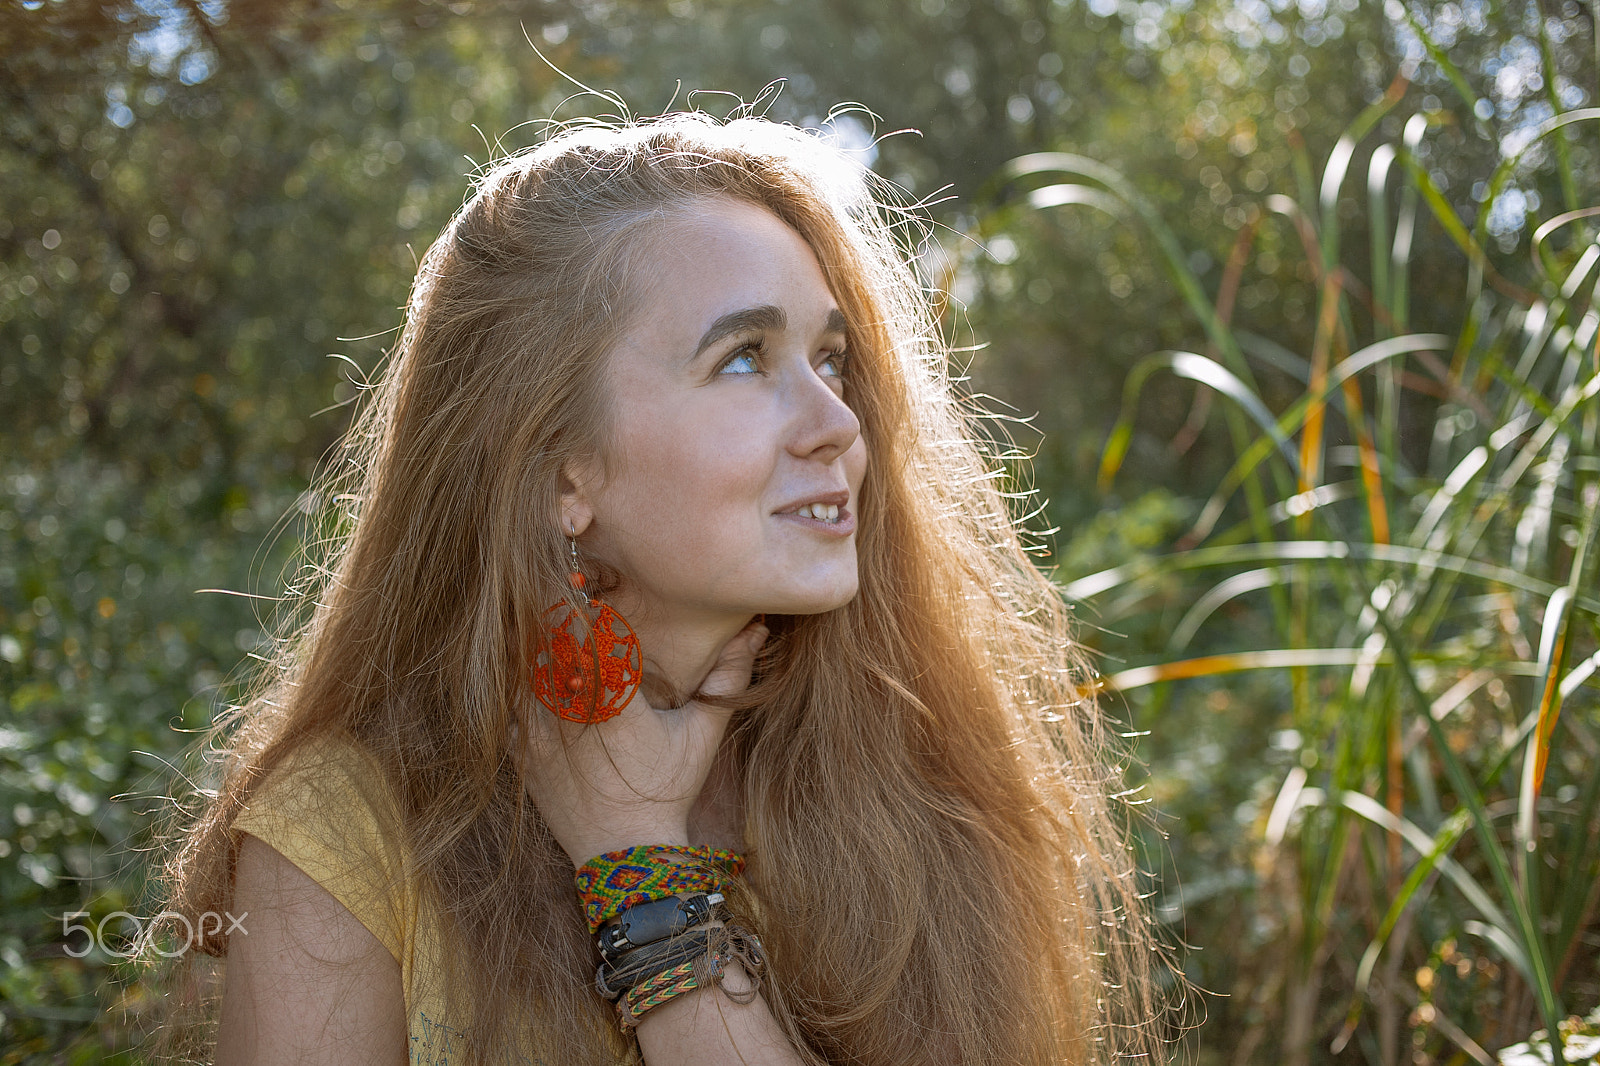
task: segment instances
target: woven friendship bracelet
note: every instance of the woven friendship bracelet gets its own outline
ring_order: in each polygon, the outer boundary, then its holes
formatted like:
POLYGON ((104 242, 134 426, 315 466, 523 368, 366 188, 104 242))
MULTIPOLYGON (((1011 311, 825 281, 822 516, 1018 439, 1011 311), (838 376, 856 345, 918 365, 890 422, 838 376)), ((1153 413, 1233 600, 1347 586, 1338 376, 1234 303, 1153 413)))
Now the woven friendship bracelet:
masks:
POLYGON ((629 991, 627 998, 630 1006, 636 1007, 657 996, 666 990, 676 988, 687 980, 693 981, 695 965, 694 960, 686 960, 685 962, 656 974, 629 991))
POLYGON ((739 875, 745 866, 743 857, 729 850, 670 845, 645 845, 599 855, 580 866, 575 875, 575 885, 592 934, 626 908, 680 894, 719 892, 726 877, 739 875))

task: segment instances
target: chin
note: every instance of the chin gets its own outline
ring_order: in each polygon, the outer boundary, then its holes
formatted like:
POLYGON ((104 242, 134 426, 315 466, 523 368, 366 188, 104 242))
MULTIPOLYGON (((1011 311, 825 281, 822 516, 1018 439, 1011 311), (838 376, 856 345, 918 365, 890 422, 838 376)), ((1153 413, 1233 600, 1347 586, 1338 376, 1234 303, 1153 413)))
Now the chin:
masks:
POLYGON ((817 615, 838 609, 850 603, 858 594, 858 584, 852 580, 847 587, 842 587, 829 593, 819 593, 815 588, 774 599, 771 605, 764 608, 762 613, 789 615, 817 615))

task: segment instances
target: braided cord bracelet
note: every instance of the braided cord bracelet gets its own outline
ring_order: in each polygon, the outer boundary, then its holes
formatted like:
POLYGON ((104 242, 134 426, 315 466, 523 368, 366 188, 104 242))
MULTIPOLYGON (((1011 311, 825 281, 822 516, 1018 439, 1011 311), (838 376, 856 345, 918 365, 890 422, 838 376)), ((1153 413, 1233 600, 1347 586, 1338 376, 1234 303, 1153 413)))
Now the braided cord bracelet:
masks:
POLYGON ((759 992, 766 968, 766 958, 759 941, 754 934, 740 926, 730 925, 715 930, 722 943, 712 950, 709 944, 693 958, 679 962, 664 959, 661 969, 635 984, 620 996, 616 1004, 621 1028, 625 1032, 637 1026, 645 1014, 678 996, 700 989, 715 986, 736 1003, 745 1004, 754 1000, 759 992), (736 961, 741 964, 752 983, 751 988, 735 993, 722 986, 728 965, 736 961))
MULTIPOLYGON (((645 1014, 678 996, 703 987, 696 971, 698 960, 692 960, 655 975, 631 989, 618 1004, 621 1026, 626 1031, 637 1026, 645 1014)), ((728 957, 723 953, 712 957, 706 979, 708 984, 720 982, 728 957)))
POLYGON ((616 1001, 633 988, 660 972, 714 953, 717 944, 727 939, 722 926, 718 924, 689 931, 668 940, 637 949, 612 962, 603 962, 596 972, 596 989, 606 999, 616 1001))

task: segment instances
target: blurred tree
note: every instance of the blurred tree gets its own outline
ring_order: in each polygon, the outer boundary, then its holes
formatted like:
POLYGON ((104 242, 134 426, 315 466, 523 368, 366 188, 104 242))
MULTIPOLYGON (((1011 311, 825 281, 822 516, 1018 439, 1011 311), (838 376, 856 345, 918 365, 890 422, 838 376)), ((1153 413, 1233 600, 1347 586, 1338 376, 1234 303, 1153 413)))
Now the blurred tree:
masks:
MULTIPOLYGON (((1027 190, 995 178, 1008 160, 1035 151, 1074 151, 1115 164, 1162 210, 1206 291, 1216 293, 1239 233, 1254 226, 1253 269, 1237 292, 1237 318, 1249 330, 1301 351, 1315 310, 1299 296, 1295 228, 1262 208, 1271 192, 1303 195, 1349 121, 1402 75, 1416 82, 1383 131, 1392 140, 1410 110, 1456 122, 1426 162, 1444 196, 1470 208, 1475 174, 1553 107, 1594 100, 1593 13, 1568 0, 1491 7, 1478 1, 1359 4, 1352 0, 919 0, 888 5, 857 0, 455 0, 0 0, 0 728, 1 1062, 106 1051, 130 1040, 97 1002, 114 960, 98 949, 82 959, 63 956, 59 913, 136 908, 141 863, 127 851, 162 805, 108 802, 117 793, 164 794, 165 760, 229 698, 267 630, 271 604, 192 593, 202 587, 276 594, 297 546, 301 493, 393 338, 414 265, 481 163, 537 140, 544 120, 614 110, 572 82, 615 91, 641 114, 687 103, 712 109, 757 97, 772 117, 819 125, 841 101, 856 100, 883 118, 877 132, 921 130, 873 143, 869 116, 839 115, 828 128, 929 208, 940 224, 922 255, 931 280, 953 286, 952 332, 986 347, 972 355, 972 388, 1017 405, 1046 434, 1034 474, 1055 523, 1085 532, 1063 559, 1088 568, 1150 550, 1188 516, 1191 485, 1212 482, 1228 454, 1192 388, 1169 382, 1148 391, 1121 484, 1133 487, 1127 509, 1093 489, 1096 457, 1135 359, 1190 340, 1195 330, 1149 239, 1106 216, 1025 209, 1027 190), (1459 85, 1489 86, 1467 102, 1459 85)), ((1258 721, 1174 710, 1175 739, 1154 741, 1186 838, 1173 849, 1195 882, 1231 884, 1242 828, 1216 824, 1256 779, 1227 769, 1250 760, 1275 773, 1258 721), (1217 758, 1181 751, 1203 734, 1217 758)), ((1514 243, 1529 210, 1571 195, 1535 166, 1489 228, 1514 243)), ((1414 306, 1459 290, 1460 257, 1418 253, 1414 306)), ((1283 370, 1260 366, 1264 396, 1275 402, 1300 388, 1283 370)), ((1579 173, 1596 169, 1592 139, 1556 142, 1579 173)), ((1130 647, 1160 646, 1160 619, 1130 647)), ((1236 912, 1188 935, 1230 928, 1236 912)))

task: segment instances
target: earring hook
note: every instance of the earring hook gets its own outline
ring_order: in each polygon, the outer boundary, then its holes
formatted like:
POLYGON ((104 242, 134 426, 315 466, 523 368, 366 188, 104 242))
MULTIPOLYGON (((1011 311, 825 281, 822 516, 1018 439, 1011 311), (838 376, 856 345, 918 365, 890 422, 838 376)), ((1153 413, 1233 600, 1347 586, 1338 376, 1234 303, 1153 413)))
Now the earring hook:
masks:
POLYGON ((570 561, 569 584, 588 605, 591 601, 585 589, 587 580, 582 570, 578 549, 575 538, 569 533, 568 539, 569 543, 570 561))

